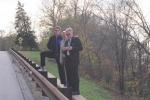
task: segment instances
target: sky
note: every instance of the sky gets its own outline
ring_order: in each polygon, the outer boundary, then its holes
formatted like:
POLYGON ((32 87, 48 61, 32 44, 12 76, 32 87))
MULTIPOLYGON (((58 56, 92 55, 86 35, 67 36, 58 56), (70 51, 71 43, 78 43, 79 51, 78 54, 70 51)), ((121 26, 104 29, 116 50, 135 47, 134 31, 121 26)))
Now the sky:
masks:
MULTIPOLYGON (((18 0, 5 0, 0 0, 0 30, 5 30, 6 32, 11 31, 14 27, 14 23, 16 11, 17 5, 18 0)), ((35 26, 38 24, 36 24, 39 20, 39 19, 41 12, 40 7, 41 9, 41 0, 19 0, 21 2, 24 4, 24 8, 27 13, 30 18, 31 16, 32 23, 33 23, 32 27, 33 26, 35 25, 34 29, 35 28, 38 26, 35 26)))
MULTIPOLYGON (((7 32, 13 29, 14 28, 13 24, 14 26, 14 20, 17 6, 17 2, 18 0, 0 0, 0 30, 5 30, 7 32)), ((19 0, 20 1, 23 3, 24 3, 24 8, 27 13, 31 18, 31 20, 33 24, 32 26, 34 26, 34 30, 36 31, 37 29, 37 32, 39 27, 37 25, 39 24, 37 24, 39 21, 39 17, 40 17, 42 4, 41 5, 42 0, 19 0)), ((150 19, 150 0, 138 0, 139 3, 144 12, 144 16, 145 15, 147 19, 150 19)))
POLYGON ((138 2, 144 13, 144 15, 150 22, 150 0, 138 0, 138 2))

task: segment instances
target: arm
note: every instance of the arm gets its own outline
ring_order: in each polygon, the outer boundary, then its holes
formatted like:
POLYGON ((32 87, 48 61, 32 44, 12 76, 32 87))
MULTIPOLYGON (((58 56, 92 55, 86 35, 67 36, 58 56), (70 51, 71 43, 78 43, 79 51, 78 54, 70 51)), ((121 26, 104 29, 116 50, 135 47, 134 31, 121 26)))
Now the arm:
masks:
POLYGON ((72 47, 72 51, 75 52, 82 51, 83 49, 82 44, 79 38, 75 38, 74 42, 75 42, 73 46, 72 47))

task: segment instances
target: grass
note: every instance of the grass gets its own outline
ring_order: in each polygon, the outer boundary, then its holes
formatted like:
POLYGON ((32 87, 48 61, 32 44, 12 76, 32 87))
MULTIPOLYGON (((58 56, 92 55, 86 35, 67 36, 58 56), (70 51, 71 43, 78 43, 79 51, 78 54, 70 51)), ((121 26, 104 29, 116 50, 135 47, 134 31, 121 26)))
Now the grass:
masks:
MULTIPOLYGON (((80 90, 82 95, 88 100, 118 100, 118 98, 112 95, 112 93, 102 87, 98 84, 97 84, 94 82, 90 80, 84 79, 86 78, 81 77, 80 80, 80 90)), ((25 55, 25 56, 30 58, 32 60, 39 64, 40 62, 40 53, 36 51, 22 51, 21 53, 25 55)), ((58 77, 58 72, 56 64, 47 59, 46 62, 46 67, 48 71, 57 77, 58 77)))

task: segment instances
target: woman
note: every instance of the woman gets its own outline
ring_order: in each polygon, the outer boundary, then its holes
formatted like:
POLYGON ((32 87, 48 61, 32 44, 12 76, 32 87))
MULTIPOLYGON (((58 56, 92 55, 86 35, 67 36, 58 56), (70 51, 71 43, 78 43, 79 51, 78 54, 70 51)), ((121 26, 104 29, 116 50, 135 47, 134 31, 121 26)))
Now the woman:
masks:
POLYGON ((65 46, 64 43, 65 45, 65 41, 67 41, 67 39, 66 32, 64 30, 62 33, 62 38, 64 39, 61 40, 60 47, 60 61, 61 65, 64 65, 65 53, 64 55, 63 50, 65 46))
POLYGON ((78 95, 80 94, 79 87, 79 76, 78 72, 79 60, 79 52, 83 49, 82 46, 80 39, 78 37, 74 37, 73 34, 73 30, 72 28, 68 28, 67 27, 66 32, 67 39, 64 44, 63 51, 65 55, 65 64, 67 79, 67 83, 68 87, 71 87, 72 89, 72 94, 74 95, 78 95))
POLYGON ((62 39, 60 45, 60 63, 64 69, 64 75, 65 73, 64 77, 65 75, 65 81, 64 86, 67 86, 67 82, 68 84, 67 79, 66 71, 65 64, 65 53, 64 55, 63 50, 65 46, 65 41, 67 41, 67 39, 66 32, 64 30, 61 35, 62 35, 62 39))

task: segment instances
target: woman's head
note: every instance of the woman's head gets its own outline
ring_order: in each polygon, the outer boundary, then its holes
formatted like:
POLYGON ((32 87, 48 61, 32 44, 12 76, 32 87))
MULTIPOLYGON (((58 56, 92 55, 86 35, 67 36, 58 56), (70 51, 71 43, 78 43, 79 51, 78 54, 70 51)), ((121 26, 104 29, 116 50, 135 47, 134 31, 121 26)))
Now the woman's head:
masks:
POLYGON ((63 31, 62 34, 61 34, 63 39, 67 39, 66 32, 67 31, 63 31))
POLYGON ((70 27, 65 30, 66 31, 66 35, 68 38, 72 38, 73 36, 73 29, 70 27))

